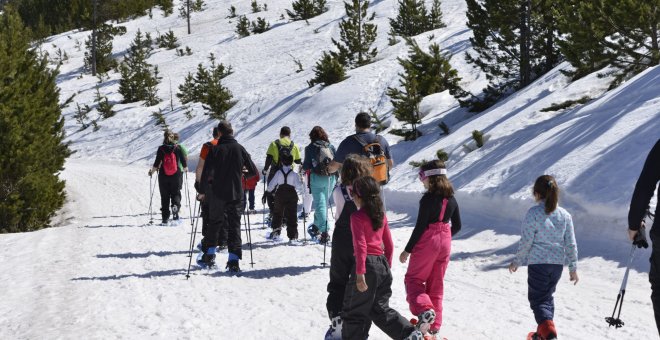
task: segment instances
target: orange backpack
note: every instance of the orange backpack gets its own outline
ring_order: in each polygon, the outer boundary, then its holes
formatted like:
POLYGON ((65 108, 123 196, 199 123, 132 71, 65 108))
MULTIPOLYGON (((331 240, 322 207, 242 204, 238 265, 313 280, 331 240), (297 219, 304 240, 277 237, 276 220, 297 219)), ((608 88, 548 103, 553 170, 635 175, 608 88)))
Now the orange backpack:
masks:
POLYGON ((362 145, 364 153, 369 159, 372 165, 373 169, 371 176, 378 182, 382 185, 387 184, 389 179, 389 172, 387 160, 384 150, 379 142, 380 136, 376 134, 376 139, 373 143, 368 143, 364 142, 361 138, 354 134, 354 138, 362 145))

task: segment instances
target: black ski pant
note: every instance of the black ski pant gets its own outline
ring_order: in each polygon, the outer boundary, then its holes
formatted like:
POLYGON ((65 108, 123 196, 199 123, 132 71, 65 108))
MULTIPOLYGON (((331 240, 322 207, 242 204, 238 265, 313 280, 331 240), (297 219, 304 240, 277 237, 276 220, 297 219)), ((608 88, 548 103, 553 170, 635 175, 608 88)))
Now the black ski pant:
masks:
POLYGON ((176 206, 178 210, 180 210, 181 202, 180 178, 182 175, 181 173, 177 173, 171 176, 163 175, 158 175, 159 189, 161 200, 161 214, 163 220, 170 218, 170 206, 176 206))
POLYGON ((326 306, 330 319, 335 317, 341 315, 346 286, 355 263, 353 250, 351 230, 347 227, 336 227, 333 233, 332 240, 331 254, 329 275, 330 279, 327 288, 328 295, 327 299, 326 306))
MULTIPOLYGON (((206 237, 208 232, 209 218, 210 220, 209 213, 209 204, 204 200, 201 204, 202 229, 202 237, 206 237)), ((219 232, 218 241, 218 246, 227 246, 228 234, 228 229, 226 223, 227 219, 225 214, 224 222, 222 225, 219 232)))
POLYGON ((295 189, 291 186, 285 185, 278 188, 275 194, 274 208, 272 211, 273 218, 272 223, 272 228, 274 232, 282 229, 283 218, 286 218, 287 230, 287 237, 290 239, 298 239, 297 207, 298 197, 295 189))
POLYGON ((227 243, 228 252, 236 255, 242 260, 241 220, 241 200, 227 201, 220 199, 212 192, 207 195, 209 212, 209 223, 207 229, 207 233, 202 242, 202 251, 206 253, 208 249, 219 245, 220 235, 221 230, 224 224, 226 227, 228 236, 227 243))
POLYGON ((651 284, 651 298, 654 311, 655 320, 659 336, 660 334, 660 223, 656 221, 651 229, 650 236, 652 243, 652 251, 650 259, 650 263, 649 280, 651 284))
POLYGON ((349 280, 347 284, 342 315, 342 340, 365 340, 368 335, 368 330, 364 325, 371 321, 392 339, 403 339, 409 336, 415 329, 409 321, 389 306, 389 300, 392 294, 391 286, 392 282, 391 272, 385 256, 368 255, 366 259, 366 267, 365 280, 368 287, 366 292, 357 291, 355 267, 354 266, 349 280))

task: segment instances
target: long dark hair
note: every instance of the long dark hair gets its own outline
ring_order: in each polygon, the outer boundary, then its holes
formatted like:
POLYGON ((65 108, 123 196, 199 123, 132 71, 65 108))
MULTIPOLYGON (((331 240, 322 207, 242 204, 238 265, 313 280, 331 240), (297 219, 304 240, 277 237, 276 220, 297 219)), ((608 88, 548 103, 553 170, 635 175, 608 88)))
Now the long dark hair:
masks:
POLYGON ((545 210, 546 214, 550 214, 555 211, 558 205, 559 193, 559 188, 556 181, 554 177, 549 175, 542 175, 536 179, 533 190, 535 194, 538 194, 541 199, 545 200, 545 210))
POLYGON ((383 220, 385 215, 384 206, 380 194, 380 186, 372 176, 364 176, 353 181, 353 193, 357 195, 362 201, 362 207, 371 220, 373 230, 375 231, 383 227, 383 220))
MULTIPOLYGON (((454 191, 453 187, 451 183, 446 175, 433 175, 428 177, 429 181, 429 185, 428 192, 434 194, 447 198, 454 196, 454 191)), ((434 169, 446 169, 445 162, 438 160, 432 160, 434 161, 429 161, 422 165, 421 170, 426 171, 434 169)))
POLYGON ((349 154, 346 158, 342 164, 340 175, 341 183, 344 185, 352 185, 354 180, 361 177, 370 175, 372 171, 372 166, 370 162, 366 157, 354 154, 349 154))
POLYGON ((329 142, 328 136, 327 134, 322 127, 318 126, 314 126, 309 135, 310 138, 312 143, 317 142, 315 141, 321 140, 327 142, 329 142))

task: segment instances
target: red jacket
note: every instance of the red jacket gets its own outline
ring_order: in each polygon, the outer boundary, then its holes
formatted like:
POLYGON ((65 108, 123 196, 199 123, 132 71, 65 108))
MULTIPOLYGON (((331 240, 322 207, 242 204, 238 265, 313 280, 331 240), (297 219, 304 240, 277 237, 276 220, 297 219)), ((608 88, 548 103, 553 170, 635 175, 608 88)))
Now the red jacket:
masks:
POLYGON ((243 177, 242 182, 242 186, 244 190, 253 190, 255 189, 258 182, 259 182, 260 178, 259 174, 255 175, 255 176, 248 178, 243 177))

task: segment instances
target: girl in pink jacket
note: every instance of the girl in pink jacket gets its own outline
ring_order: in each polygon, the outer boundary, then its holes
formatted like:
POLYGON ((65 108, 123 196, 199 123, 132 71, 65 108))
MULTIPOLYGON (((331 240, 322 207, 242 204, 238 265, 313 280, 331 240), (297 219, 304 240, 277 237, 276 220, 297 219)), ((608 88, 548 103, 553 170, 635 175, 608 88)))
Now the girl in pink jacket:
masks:
POLYGON ((363 325, 372 322, 392 339, 399 339, 423 340, 423 334, 395 310, 388 306, 391 293, 392 275, 390 269, 392 259, 393 247, 390 231, 380 195, 380 187, 374 178, 368 176, 359 178, 353 182, 352 191, 352 197, 359 210, 354 213, 350 217, 355 259, 355 268, 349 279, 344 298, 342 317, 343 322, 342 331, 342 340, 366 340, 368 328, 363 325))

